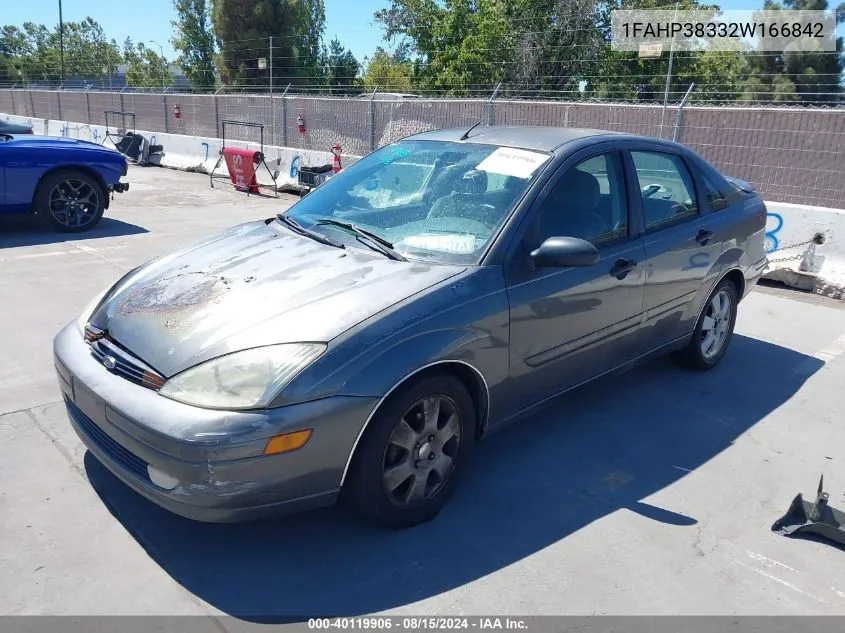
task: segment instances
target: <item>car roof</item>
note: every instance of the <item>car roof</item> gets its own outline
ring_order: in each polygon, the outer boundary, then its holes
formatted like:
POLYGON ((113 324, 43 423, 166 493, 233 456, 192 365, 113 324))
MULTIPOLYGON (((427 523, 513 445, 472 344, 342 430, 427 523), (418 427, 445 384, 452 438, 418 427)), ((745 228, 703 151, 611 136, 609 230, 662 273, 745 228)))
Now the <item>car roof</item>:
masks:
MULTIPOLYGON (((645 137, 617 132, 593 129, 543 126, 477 126, 463 142, 507 146, 541 151, 552 152, 563 145, 581 139, 593 137, 596 141, 626 138, 633 139, 641 139, 645 137)), ((437 130, 417 134, 407 138, 419 140, 461 141, 461 137, 469 130, 470 126, 465 127, 437 130)))

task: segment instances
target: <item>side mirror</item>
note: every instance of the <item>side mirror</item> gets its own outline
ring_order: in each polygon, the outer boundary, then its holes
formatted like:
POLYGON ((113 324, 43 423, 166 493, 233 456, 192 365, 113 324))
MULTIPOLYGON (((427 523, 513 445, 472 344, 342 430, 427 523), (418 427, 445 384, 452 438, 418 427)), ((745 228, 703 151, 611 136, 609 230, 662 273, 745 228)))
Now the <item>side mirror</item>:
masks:
POLYGON ((592 243, 582 239, 571 237, 551 237, 544 241, 540 246, 530 254, 535 267, 568 267, 593 265, 599 261, 600 257, 598 250, 592 243))

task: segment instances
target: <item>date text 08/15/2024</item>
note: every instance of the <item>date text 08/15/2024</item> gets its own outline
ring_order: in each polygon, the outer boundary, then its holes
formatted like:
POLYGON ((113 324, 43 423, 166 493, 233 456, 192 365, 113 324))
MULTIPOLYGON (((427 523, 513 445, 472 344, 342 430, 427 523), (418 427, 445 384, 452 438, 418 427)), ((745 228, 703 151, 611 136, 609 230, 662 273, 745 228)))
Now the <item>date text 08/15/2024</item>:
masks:
POLYGON ((502 617, 440 617, 432 616, 416 617, 406 616, 400 617, 380 616, 370 617, 328 618, 312 618, 307 621, 307 630, 356 630, 409 632, 414 631, 480 630, 515 630, 528 631, 528 625, 524 618, 502 617))

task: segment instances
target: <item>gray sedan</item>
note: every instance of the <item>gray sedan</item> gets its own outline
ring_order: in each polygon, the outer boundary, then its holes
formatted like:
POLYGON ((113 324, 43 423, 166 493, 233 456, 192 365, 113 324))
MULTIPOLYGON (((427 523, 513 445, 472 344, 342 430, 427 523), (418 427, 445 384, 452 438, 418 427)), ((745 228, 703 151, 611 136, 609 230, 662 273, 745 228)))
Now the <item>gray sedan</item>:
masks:
POLYGON ((555 128, 485 127, 428 132, 385 146, 342 171, 278 217, 237 226, 134 269, 92 301, 80 317, 56 335, 55 364, 71 423, 92 454, 131 488, 174 513, 204 521, 238 521, 344 501, 366 517, 396 528, 434 518, 455 488, 477 441, 582 383, 669 352, 688 369, 711 370, 728 351, 740 300, 753 288, 764 268, 765 205, 749 184, 724 177, 689 149, 667 141, 599 131, 555 128))

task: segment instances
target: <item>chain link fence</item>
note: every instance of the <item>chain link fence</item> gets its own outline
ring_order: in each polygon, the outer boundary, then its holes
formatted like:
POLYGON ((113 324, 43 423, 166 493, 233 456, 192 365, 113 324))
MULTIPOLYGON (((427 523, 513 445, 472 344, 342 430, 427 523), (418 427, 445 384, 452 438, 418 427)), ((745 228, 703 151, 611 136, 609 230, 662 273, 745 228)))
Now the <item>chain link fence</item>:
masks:
MULTIPOLYGON (((136 93, 1 89, 0 112, 28 117, 104 125, 104 109, 134 112, 138 130, 219 138, 223 119, 264 124, 264 143, 270 145, 328 151, 331 146, 339 143, 346 154, 361 155, 409 134, 439 128, 469 126, 479 122, 506 125, 533 125, 596 128, 678 140, 703 156, 722 172, 751 182, 769 200, 845 209, 845 108, 687 106, 680 117, 676 106, 630 104, 626 103, 427 98, 387 99, 285 95, 136 93), (296 122, 301 116, 306 132, 300 133, 296 122), (182 116, 177 120, 171 111, 178 105, 182 116)), ((227 137, 242 141, 258 141, 258 132, 255 128, 227 127, 227 137)))

